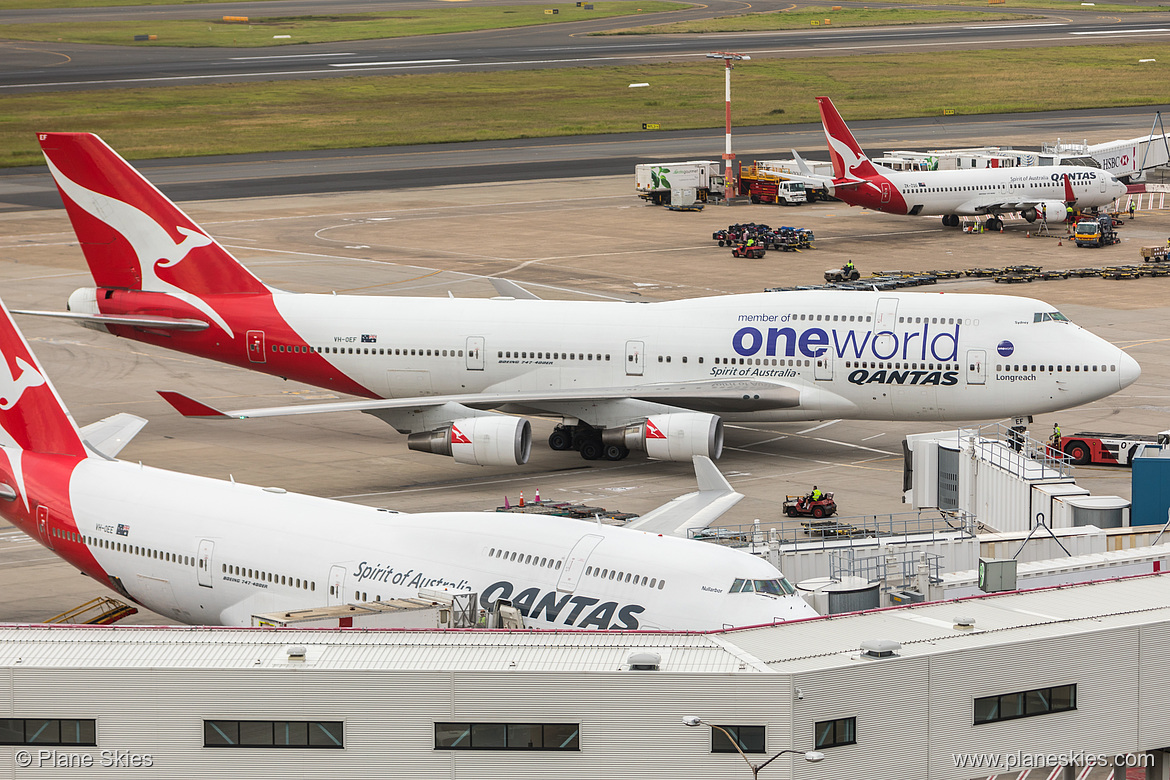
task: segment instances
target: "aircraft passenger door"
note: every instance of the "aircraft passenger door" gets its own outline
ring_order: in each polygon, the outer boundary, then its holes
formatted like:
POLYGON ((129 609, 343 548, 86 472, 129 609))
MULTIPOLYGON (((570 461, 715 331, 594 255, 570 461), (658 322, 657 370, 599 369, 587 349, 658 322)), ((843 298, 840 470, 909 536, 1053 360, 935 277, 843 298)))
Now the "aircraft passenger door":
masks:
POLYGON ((344 589, 346 574, 345 566, 335 565, 331 567, 329 575, 328 605, 332 606, 344 604, 344 589))
POLYGON ((817 380, 833 380, 833 355, 830 349, 826 348, 822 354, 814 359, 814 378, 817 380))
POLYGON ((466 368, 469 370, 476 370, 480 371, 484 370, 484 359, 485 341, 484 337, 476 337, 472 336, 467 338, 466 345, 466 368))
POLYGON ((212 571, 213 559, 213 550, 214 544, 212 540, 206 539, 202 539, 199 543, 197 559, 197 577, 198 585, 202 587, 213 588, 213 575, 212 571))
POLYGON ((50 549, 55 549, 52 540, 51 531, 49 525, 49 508, 43 505, 38 505, 36 510, 37 528, 42 541, 50 549))
POLYGON ((587 561, 594 548, 604 539, 601 535, 589 534, 579 539, 572 549, 567 557, 557 585, 557 592, 573 593, 585 570, 587 561))
POLYGON ((967 384, 972 385, 984 385, 986 382, 986 350, 968 350, 967 354, 966 373, 967 384))
POLYGON ((881 203, 886 204, 890 202, 891 198, 891 186, 889 182, 881 182, 881 203))
POLYGON ((247 351, 250 362, 257 363, 266 363, 265 340, 265 335, 263 331, 259 330, 249 330, 246 334, 247 351))
POLYGON ((873 351, 881 360, 883 355, 890 356, 896 348, 895 326, 897 321, 898 298, 879 298, 875 312, 873 328, 873 351))
POLYGON ((644 372, 644 342, 640 341, 626 341, 626 376, 642 376, 644 372))

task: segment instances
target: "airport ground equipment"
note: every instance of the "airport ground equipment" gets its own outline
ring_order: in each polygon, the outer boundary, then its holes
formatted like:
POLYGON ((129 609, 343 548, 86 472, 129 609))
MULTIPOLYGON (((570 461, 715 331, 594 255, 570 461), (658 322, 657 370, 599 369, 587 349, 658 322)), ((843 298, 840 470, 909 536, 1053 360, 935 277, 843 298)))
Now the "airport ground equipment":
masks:
POLYGON ((724 190, 724 177, 719 172, 720 163, 716 161, 687 161, 685 162, 637 164, 635 170, 635 186, 639 197, 655 205, 664 205, 672 203, 673 191, 693 189, 696 203, 722 198, 724 190))
POLYGON ((762 259, 766 253, 766 249, 761 245, 736 244, 732 249, 732 256, 737 257, 755 259, 762 259))
POLYGON ((742 168, 739 175, 739 194, 749 196, 752 203, 773 203, 783 205, 798 205, 808 202, 804 183, 787 179, 779 172, 762 167, 759 164, 742 168))
POLYGON ((1170 431, 1165 431, 1154 435, 1127 434, 1092 432, 1080 432, 1060 437, 1060 448, 1076 465, 1097 464, 1113 464, 1130 466, 1137 455, 1150 445, 1167 446, 1170 442, 1170 431))
POLYGON ((1078 247, 1102 247, 1120 243, 1121 238, 1117 235, 1113 222, 1113 218, 1108 215, 1102 215, 1096 217, 1080 219, 1076 224, 1074 232, 1074 239, 1078 247))
POLYGON ((834 500, 834 492, 825 492, 819 500, 812 500, 810 495, 799 496, 787 495, 783 505, 784 514, 789 517, 811 517, 818 519, 833 516, 837 511, 837 506, 834 500))
POLYGON ((843 268, 829 268, 824 273, 825 282, 839 282, 856 281, 860 279, 860 274, 855 267, 848 272, 843 268))

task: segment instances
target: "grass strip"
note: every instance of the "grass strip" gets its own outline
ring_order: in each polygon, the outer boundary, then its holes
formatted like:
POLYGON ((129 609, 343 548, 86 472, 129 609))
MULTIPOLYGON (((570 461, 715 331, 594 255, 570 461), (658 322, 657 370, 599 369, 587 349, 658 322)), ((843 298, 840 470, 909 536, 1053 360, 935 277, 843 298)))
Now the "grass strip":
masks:
POLYGON ((966 23, 1031 19, 1038 17, 1021 14, 950 10, 939 11, 920 9, 863 9, 847 7, 834 10, 831 6, 801 8, 800 12, 784 11, 745 14, 711 19, 687 21, 592 33, 598 35, 693 34, 806 29, 810 30, 857 27, 952 23, 966 23))
POLYGON ((10 24, 0 28, 4 38, 35 41, 60 41, 77 44, 98 44, 151 47, 256 47, 389 38, 521 27, 622 16, 637 16, 689 8, 689 4, 648 0, 613 0, 593 3, 590 11, 571 3, 480 7, 449 7, 388 13, 255 18, 247 22, 226 22, 208 10, 206 19, 176 20, 86 22, 84 26, 73 23, 10 24), (156 40, 135 41, 135 36, 156 35, 156 40), (557 10, 557 14, 546 14, 545 10, 557 10))
MULTIPOLYGON (((417 74, 164 88, 6 95, 0 118, 0 166, 40 164, 37 131, 85 131, 97 133, 128 159, 613 133, 640 130, 642 123, 659 123, 663 129, 720 128, 712 143, 713 156, 721 149, 724 114, 722 63, 705 62, 457 74, 417 74), (629 83, 648 82, 649 88, 630 89, 629 83)), ((1170 78, 1170 44, 1133 43, 1120 45, 754 60, 735 69, 733 121, 736 126, 818 122, 816 95, 831 95, 847 121, 940 115, 948 108, 960 115, 1161 104, 1170 78), (1039 74, 1061 73, 1060 88, 1037 88, 1039 74)), ((1075 119, 1070 119, 1069 135, 1075 134, 1075 119)))

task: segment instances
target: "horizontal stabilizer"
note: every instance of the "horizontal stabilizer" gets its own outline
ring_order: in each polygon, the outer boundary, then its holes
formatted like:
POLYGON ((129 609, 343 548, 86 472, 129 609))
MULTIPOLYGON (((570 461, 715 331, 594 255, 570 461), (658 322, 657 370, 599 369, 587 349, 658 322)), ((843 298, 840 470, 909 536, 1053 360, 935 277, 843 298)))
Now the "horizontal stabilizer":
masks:
POLYGON ((705 456, 698 455, 693 457, 699 491, 681 496, 626 524, 625 528, 647 532, 686 537, 689 530, 707 527, 745 497, 734 490, 712 461, 705 456))
POLYGON ((179 413, 185 417, 226 419, 237 415, 230 415, 178 392, 170 391, 158 391, 159 395, 176 409, 179 413))
POLYGON ((140 431, 148 423, 146 419, 127 413, 119 413, 81 428, 82 439, 89 447, 101 455, 113 460, 121 451, 140 431))
POLYGON ((502 296, 511 297, 520 300, 541 300, 538 296, 512 281, 500 278, 491 277, 488 279, 498 294, 502 296))
POLYGON ((195 332, 207 329, 210 325, 203 320, 178 318, 153 315, 88 314, 69 312, 58 312, 23 310, 12 310, 14 314, 28 315, 66 319, 83 323, 90 323, 106 325, 119 325, 144 328, 195 332))

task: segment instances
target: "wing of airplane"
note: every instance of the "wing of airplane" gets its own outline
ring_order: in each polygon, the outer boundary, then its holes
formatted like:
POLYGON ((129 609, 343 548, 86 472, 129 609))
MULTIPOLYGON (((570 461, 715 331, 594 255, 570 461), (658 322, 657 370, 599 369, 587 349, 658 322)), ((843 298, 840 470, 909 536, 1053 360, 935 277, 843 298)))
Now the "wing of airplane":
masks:
POLYGON ((145 418, 126 413, 119 413, 81 428, 80 431, 84 442, 92 449, 104 457, 114 459, 120 452, 148 422, 145 418))
POLYGON ((693 459, 699 490, 679 497, 626 524, 625 528, 647 532, 686 537, 688 530, 707 527, 745 497, 734 490, 726 479, 710 459, 697 454, 693 459))
POLYGON ((89 314, 70 312, 59 312, 24 310, 13 310, 12 313, 17 314, 66 319, 84 324, 88 323, 105 325, 110 324, 162 330, 190 331, 195 332, 207 329, 210 324, 202 320, 178 318, 156 315, 89 314))
POLYGON ((686 409, 696 405, 709 410, 724 406, 730 409, 759 409, 792 408, 800 405, 800 389, 781 383, 756 380, 703 380, 692 382, 650 384, 623 388, 597 388, 573 390, 513 392, 496 392, 402 398, 343 401, 295 406, 266 407, 224 411, 175 391, 158 391, 180 414, 189 417, 219 419, 242 419, 351 411, 372 412, 396 409, 417 409, 455 404, 478 409, 491 409, 511 403, 539 409, 542 405, 579 401, 602 402, 630 399, 665 404, 686 409))

